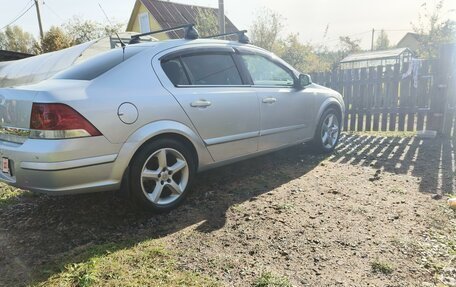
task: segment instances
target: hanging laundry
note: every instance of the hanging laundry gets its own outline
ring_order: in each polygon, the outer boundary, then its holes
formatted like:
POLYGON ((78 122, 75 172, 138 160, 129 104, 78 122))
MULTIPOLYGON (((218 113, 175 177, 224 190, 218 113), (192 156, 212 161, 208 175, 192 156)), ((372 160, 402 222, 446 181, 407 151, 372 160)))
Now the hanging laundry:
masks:
POLYGON ((421 66, 422 60, 413 58, 411 61, 407 71, 402 75, 402 79, 406 79, 407 77, 412 76, 413 86, 414 88, 418 88, 419 71, 421 66))

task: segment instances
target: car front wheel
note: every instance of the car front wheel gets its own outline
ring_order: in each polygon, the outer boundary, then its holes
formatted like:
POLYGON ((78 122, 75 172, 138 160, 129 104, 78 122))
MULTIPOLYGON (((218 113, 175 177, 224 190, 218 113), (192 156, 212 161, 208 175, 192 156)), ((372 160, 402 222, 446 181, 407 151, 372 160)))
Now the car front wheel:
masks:
POLYGON ((178 141, 171 139, 159 139, 144 146, 135 156, 132 163, 130 176, 132 196, 144 207, 149 210, 157 212, 166 212, 178 206, 184 199, 194 175, 195 165, 192 156, 187 147, 178 141))
POLYGON ((318 152, 325 153, 329 153, 333 151, 337 145, 340 136, 341 128, 341 118, 340 114, 335 108, 330 108, 325 111, 319 121, 315 135, 313 141, 313 145, 314 149, 318 152))

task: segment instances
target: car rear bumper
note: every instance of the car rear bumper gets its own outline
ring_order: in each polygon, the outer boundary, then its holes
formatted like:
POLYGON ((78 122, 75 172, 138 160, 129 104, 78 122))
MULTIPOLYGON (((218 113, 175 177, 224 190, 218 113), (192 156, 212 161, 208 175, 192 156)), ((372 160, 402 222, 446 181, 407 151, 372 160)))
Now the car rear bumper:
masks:
POLYGON ((112 174, 119 150, 119 145, 112 144, 105 138, 101 136, 76 139, 58 140, 34 140, 30 139, 21 144, 0 141, 0 157, 9 159, 11 174, 0 172, 0 181, 19 188, 32 191, 58 195, 65 194, 85 193, 118 189, 120 186, 121 178, 112 174))

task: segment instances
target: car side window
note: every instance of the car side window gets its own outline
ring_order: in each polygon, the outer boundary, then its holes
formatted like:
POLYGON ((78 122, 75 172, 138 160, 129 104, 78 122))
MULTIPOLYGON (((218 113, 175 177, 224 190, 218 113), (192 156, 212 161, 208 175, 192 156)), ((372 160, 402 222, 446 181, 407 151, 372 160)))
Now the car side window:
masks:
POLYGON ((288 71, 272 61, 264 57, 259 55, 249 54, 245 54, 241 56, 252 78, 254 85, 259 86, 293 86, 294 82, 294 78, 289 71, 288 71))
POLYGON ((210 54, 198 54, 183 56, 181 58, 190 79, 191 85, 198 85, 209 86, 214 85, 218 86, 235 85, 243 85, 242 80, 231 54, 227 53, 212 53, 210 54))
POLYGON ((189 85, 189 81, 186 75, 183 67, 181 62, 179 58, 176 58, 162 62, 162 67, 164 71, 170 80, 175 86, 184 85, 189 85))

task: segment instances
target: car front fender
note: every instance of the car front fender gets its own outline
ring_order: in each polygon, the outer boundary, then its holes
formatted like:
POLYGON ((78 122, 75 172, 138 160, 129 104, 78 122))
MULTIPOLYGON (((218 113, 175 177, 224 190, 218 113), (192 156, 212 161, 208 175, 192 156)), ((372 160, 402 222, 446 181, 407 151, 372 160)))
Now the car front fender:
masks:
POLYGON ((340 100, 335 97, 329 97, 331 98, 327 98, 320 106, 317 116, 317 122, 319 121, 325 111, 331 106, 336 106, 340 109, 341 113, 341 126, 344 122, 345 112, 345 107, 342 97, 339 98, 341 98, 340 100))

